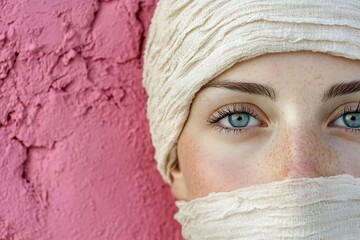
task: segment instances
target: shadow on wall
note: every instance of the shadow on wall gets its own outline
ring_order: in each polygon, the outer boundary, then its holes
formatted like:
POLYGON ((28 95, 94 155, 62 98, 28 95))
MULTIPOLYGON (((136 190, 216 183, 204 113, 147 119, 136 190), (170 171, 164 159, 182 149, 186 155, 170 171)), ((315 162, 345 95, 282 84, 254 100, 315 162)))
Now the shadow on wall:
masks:
POLYGON ((145 111, 146 96, 141 84, 142 72, 142 56, 148 27, 156 4, 155 0, 130 0, 108 1, 86 0, 18 1, 0 1, 0 169, 0 239, 54 240, 99 239, 113 240, 124 239, 181 239, 180 226, 172 219, 176 208, 168 187, 163 182, 156 169, 145 111))

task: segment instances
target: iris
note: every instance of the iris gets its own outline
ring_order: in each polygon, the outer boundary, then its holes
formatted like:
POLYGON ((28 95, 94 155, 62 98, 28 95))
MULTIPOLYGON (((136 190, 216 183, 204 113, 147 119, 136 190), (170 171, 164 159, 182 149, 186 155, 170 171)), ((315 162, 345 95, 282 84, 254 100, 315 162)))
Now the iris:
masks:
POLYGON ((238 113, 236 114, 232 114, 228 116, 229 123, 233 126, 231 127, 244 127, 249 123, 250 119, 249 114, 243 113, 238 113))
POLYGON ((343 120, 347 127, 358 128, 360 128, 360 113, 351 113, 343 115, 343 120))

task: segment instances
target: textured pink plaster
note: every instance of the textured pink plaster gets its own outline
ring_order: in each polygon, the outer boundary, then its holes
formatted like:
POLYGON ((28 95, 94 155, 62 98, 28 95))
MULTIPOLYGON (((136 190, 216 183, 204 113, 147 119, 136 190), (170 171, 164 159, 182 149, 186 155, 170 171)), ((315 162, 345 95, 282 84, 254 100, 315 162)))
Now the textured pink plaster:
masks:
POLYGON ((156 170, 145 111, 146 95, 141 85, 142 55, 148 27, 156 4, 155 0, 124 0, 114 1, 78 0, 53 0, 49 1, 27 0, 0 0, 0 240, 42 240, 143 239, 180 239, 180 226, 172 219, 176 209, 168 187, 162 181, 156 170))

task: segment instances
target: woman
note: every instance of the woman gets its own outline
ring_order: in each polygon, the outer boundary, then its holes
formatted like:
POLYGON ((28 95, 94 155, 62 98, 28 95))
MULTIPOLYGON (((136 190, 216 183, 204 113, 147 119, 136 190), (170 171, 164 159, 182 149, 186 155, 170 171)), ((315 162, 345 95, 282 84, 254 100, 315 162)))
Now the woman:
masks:
POLYGON ((159 170, 164 178, 171 186, 174 196, 178 198, 179 213, 175 216, 183 227, 183 236, 189 239, 360 239, 360 134, 360 2, 356 0, 248 0, 176 1, 164 0, 159 3, 150 27, 144 63, 144 85, 148 95, 148 117, 159 170))

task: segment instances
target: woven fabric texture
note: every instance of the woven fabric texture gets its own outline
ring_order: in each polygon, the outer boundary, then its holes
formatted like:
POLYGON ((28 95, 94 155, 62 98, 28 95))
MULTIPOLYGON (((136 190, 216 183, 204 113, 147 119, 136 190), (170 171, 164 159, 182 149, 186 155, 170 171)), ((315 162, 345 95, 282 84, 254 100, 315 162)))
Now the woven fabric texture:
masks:
POLYGON ((360 239, 360 178, 354 178, 350 175, 338 175, 338 176, 314 178, 294 179, 253 186, 226 193, 213 193, 206 197, 193 200, 189 202, 178 201, 179 212, 174 217, 181 223, 183 236, 188 240, 195 239, 215 239, 249 239, 253 240, 262 239, 292 239, 315 240, 319 239, 336 240, 340 239, 355 240, 360 239))

